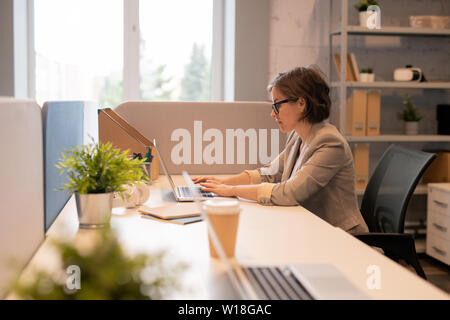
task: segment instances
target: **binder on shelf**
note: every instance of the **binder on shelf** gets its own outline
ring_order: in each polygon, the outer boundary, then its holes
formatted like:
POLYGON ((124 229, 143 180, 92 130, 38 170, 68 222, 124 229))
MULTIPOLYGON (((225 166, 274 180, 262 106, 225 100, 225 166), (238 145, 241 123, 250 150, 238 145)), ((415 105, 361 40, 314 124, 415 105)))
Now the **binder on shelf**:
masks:
POLYGON ((99 131, 99 140, 104 143, 111 142, 113 146, 122 150, 126 150, 129 149, 131 155, 136 154, 140 154, 143 158, 147 153, 150 147, 152 154, 148 156, 153 156, 151 168, 151 174, 152 180, 157 180, 159 173, 159 163, 156 152, 152 151, 153 144, 149 139, 144 136, 116 112, 109 108, 99 109, 98 119, 99 131))
POLYGON ((360 75, 359 68, 357 62, 356 57, 354 53, 349 53, 350 57, 351 65, 353 72, 355 76, 356 81, 360 81, 360 75))
POLYGON ((380 113, 381 95, 379 91, 373 90, 368 92, 367 97, 367 121, 366 125, 367 131, 367 136, 376 136, 380 135, 380 113))
POLYGON ((355 188, 358 190, 364 190, 367 185, 369 177, 369 144, 355 144, 352 149, 354 159, 355 177, 355 188))
MULTIPOLYGON (((359 81, 359 72, 358 68, 356 64, 356 58, 353 53, 348 53, 347 56, 346 77, 346 81, 359 81)), ((334 54, 333 56, 335 64, 335 65, 337 69, 338 78, 341 79, 341 65, 340 54, 334 54)))
POLYGON ((366 91, 362 90, 354 90, 352 95, 349 96, 347 100, 346 117, 346 135, 351 136, 366 136, 366 128, 367 106, 367 95, 366 91))
POLYGON ((423 183, 439 183, 450 182, 450 151, 446 150, 424 150, 427 152, 437 153, 437 156, 425 172, 422 179, 423 183))

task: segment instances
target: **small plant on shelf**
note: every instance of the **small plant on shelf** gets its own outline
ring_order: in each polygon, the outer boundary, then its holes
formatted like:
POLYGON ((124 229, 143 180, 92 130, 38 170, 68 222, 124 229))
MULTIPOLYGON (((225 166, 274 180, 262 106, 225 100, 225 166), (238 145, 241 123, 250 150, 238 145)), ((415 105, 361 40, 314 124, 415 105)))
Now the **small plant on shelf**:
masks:
POLYGON ((418 111, 409 95, 406 95, 403 103, 404 107, 403 112, 399 113, 399 117, 404 121, 405 125, 405 134, 410 135, 417 135, 419 130, 419 121, 426 117, 418 111))
POLYGON ((367 8, 371 5, 378 5, 378 1, 376 0, 362 0, 355 4, 354 7, 360 12, 367 11, 367 8))
POLYGON ((360 81, 365 82, 372 82, 374 81, 374 77, 373 70, 372 68, 363 68, 365 69, 361 69, 360 76, 360 81))
POLYGON ((401 115, 401 119, 407 122, 418 122, 423 119, 426 115, 422 115, 414 105, 414 104, 410 96, 406 94, 403 104, 405 107, 403 111, 400 115, 401 115))

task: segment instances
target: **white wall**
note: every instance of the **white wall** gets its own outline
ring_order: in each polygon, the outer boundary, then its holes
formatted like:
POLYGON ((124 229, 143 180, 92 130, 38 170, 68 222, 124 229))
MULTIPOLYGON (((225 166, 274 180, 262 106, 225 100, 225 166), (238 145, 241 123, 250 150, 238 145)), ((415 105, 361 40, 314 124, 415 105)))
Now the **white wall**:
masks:
POLYGON ((235 58, 234 65, 235 69, 234 86, 235 101, 262 101, 267 100, 266 88, 267 84, 268 56, 269 32, 269 21, 270 0, 237 0, 236 4, 235 31, 235 58))
POLYGON ((267 82, 269 82, 280 72, 286 71, 298 66, 305 66, 311 64, 318 64, 321 69, 326 73, 328 69, 328 44, 329 22, 329 1, 319 0, 304 0, 300 1, 294 0, 270 0, 270 22, 269 45, 269 65, 267 77, 267 82))
POLYGON ((28 12, 28 0, 2 0, 0 3, 0 96, 13 96, 19 98, 27 98, 30 94, 28 83, 28 59, 29 55, 28 48, 28 12))

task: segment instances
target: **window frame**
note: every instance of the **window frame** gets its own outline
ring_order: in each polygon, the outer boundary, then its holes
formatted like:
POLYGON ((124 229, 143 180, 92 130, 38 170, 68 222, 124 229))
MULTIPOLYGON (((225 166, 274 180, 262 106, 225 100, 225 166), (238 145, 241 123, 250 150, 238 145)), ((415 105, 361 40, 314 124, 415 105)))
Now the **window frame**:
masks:
MULTIPOLYGON (((123 0, 123 11, 124 17, 123 28, 124 32, 123 45, 123 101, 136 100, 140 100, 140 58, 139 39, 140 35, 139 26, 139 0, 123 0)), ((211 60, 211 101, 222 101, 224 97, 224 12, 224 8, 226 0, 213 0, 213 22, 211 60)), ((36 80, 35 49, 34 26, 34 0, 27 0, 28 40, 28 94, 30 98, 36 99, 36 80)))

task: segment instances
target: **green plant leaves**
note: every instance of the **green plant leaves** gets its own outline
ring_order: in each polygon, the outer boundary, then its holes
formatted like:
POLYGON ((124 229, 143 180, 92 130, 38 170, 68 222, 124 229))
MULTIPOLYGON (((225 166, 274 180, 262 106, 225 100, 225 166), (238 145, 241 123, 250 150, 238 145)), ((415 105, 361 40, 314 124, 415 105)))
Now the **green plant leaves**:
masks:
POLYGON ((357 10, 361 12, 362 11, 367 11, 367 8, 371 5, 378 5, 378 1, 376 0, 362 0, 360 1, 353 6, 357 9, 357 10))
POLYGON ((62 155, 62 160, 54 165, 60 170, 60 174, 67 173, 69 182, 57 190, 67 190, 83 194, 92 193, 100 193, 119 192, 126 191, 121 185, 137 182, 146 182, 148 179, 143 170, 144 159, 130 159, 129 154, 129 149, 123 152, 119 149, 113 147, 111 143, 94 143, 94 140, 91 144, 75 146, 72 150, 66 150, 62 155))
POLYGON ((119 242, 115 233, 110 229, 96 231, 95 236, 89 235, 89 246, 80 246, 55 239, 51 243, 55 250, 55 258, 62 262, 56 273, 45 270, 37 270, 31 281, 23 281, 19 278, 13 282, 13 291, 19 298, 42 300, 46 299, 93 300, 158 299, 165 298, 173 292, 183 289, 182 278, 189 266, 185 262, 172 261, 166 258, 166 253, 162 251, 151 254, 142 253, 130 256, 123 249, 119 242), (67 289, 66 281, 69 275, 66 270, 70 266, 77 266, 80 270, 80 289, 67 289))
POLYGON ((425 116, 426 115, 422 115, 414 105, 413 101, 412 100, 409 96, 410 95, 406 95, 404 100, 403 103, 405 107, 403 111, 400 115, 403 120, 406 121, 412 122, 413 121, 418 121, 422 120, 425 116))

